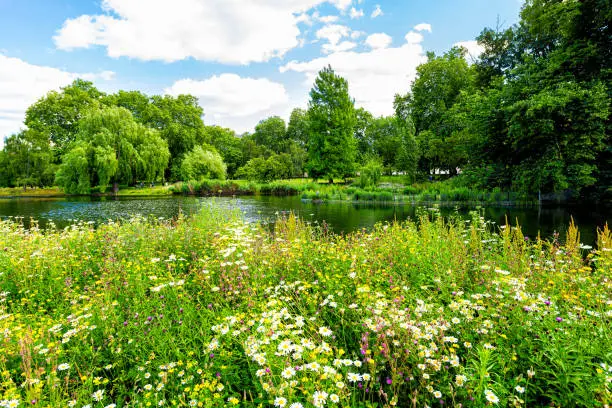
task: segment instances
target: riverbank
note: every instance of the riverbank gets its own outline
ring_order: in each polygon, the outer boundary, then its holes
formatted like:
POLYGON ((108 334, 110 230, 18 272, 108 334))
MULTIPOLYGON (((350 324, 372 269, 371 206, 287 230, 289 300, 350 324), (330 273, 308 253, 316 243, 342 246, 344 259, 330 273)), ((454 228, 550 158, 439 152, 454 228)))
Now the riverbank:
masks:
MULTIPOLYGON (((71 195, 65 194, 59 187, 37 188, 29 188, 25 189, 17 187, 15 188, 0 188, 0 198, 27 198, 78 197, 78 195, 71 195)), ((95 193, 84 196, 101 197, 108 197, 117 196, 122 197, 151 196, 168 196, 173 194, 168 186, 158 186, 154 187, 147 187, 139 188, 135 187, 123 188, 115 195, 110 192, 102 193, 95 193)))
POLYGON ((209 208, 200 215, 176 222, 135 220, 92 228, 84 225, 61 231, 25 231, 11 222, 0 222, 0 279, 3 387, 0 399, 54 406, 163 405, 242 406, 308 404, 325 400, 327 405, 352 407, 429 405, 464 406, 600 406, 611 402, 609 353, 611 305, 612 234, 600 232, 598 249, 583 247, 571 226, 564 247, 557 242, 526 241, 518 227, 497 227, 475 216, 470 222, 423 217, 418 222, 381 226, 371 232, 337 236, 320 227, 311 227, 291 216, 277 222, 272 231, 242 222, 237 214, 209 208), (567 382, 568 377, 590 380, 567 382))

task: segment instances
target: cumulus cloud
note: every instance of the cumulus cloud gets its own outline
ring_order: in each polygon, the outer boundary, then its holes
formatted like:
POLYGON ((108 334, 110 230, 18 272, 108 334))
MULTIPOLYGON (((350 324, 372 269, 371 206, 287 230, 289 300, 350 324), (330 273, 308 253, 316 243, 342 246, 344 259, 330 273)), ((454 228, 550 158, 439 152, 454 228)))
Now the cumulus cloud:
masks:
POLYGON ((423 35, 419 33, 412 31, 411 31, 406 34, 405 39, 408 43, 417 44, 423 41, 423 35))
POLYGON ((464 47, 467 51, 467 60, 473 62, 477 60, 484 51, 484 47, 478 44, 478 42, 474 40, 469 41, 461 41, 454 44, 454 46, 464 47))
POLYGON ((358 45, 351 41, 340 41, 345 37, 351 37, 351 29, 347 26, 335 24, 329 24, 319 29, 315 34, 318 39, 326 40, 327 42, 322 45, 323 52, 327 54, 337 52, 347 51, 356 47, 358 45))
POLYGON ((91 80, 103 80, 108 81, 114 79, 114 73, 110 71, 105 71, 98 73, 72 73, 55 68, 30 64, 18 58, 10 57, 0 54, 0 112, 0 148, 3 143, 4 137, 16 132, 25 127, 23 123, 25 112, 28 107, 51 90, 56 90, 63 86, 70 84, 73 80, 80 78, 91 80))
MULTIPOLYGON (((393 98, 396 93, 404 93, 408 91, 412 82, 416 76, 416 67, 426 61, 425 52, 420 42, 423 38, 407 34, 405 43, 398 47, 381 47, 362 52, 337 52, 326 56, 303 62, 291 61, 280 68, 281 72, 296 72, 303 73, 305 77, 304 87, 308 87, 312 85, 319 71, 327 65, 331 65, 336 72, 348 80, 350 93, 355 99, 356 105, 367 109, 376 115, 388 115, 393 113, 393 98)), ((381 40, 382 45, 387 40, 381 40)))
POLYGON ((364 16, 364 13, 362 9, 357 9, 353 7, 352 7, 350 11, 349 15, 351 19, 356 19, 360 18, 364 16))
MULTIPOLYGON (((105 47, 110 57, 124 57, 171 62, 191 58, 201 60, 235 64, 247 64, 251 62, 264 62, 276 57, 281 57, 288 51, 298 46, 300 33, 299 24, 310 22, 304 13, 327 1, 343 12, 351 5, 352 0, 263 0, 253 1, 219 0, 202 1, 194 0, 102 0, 102 7, 105 13, 97 15, 83 15, 65 21, 54 38, 57 48, 67 50, 97 46, 105 47)), ((328 17, 329 22, 335 17, 328 17)))
POLYGON ((239 132, 252 131, 258 121, 268 116, 276 115, 287 116, 290 108, 288 95, 283 85, 265 78, 245 78, 235 74, 224 73, 203 80, 185 79, 178 80, 163 92, 170 95, 191 94, 198 97, 200 105, 204 108, 205 123, 209 125, 214 124, 233 129, 239 132))
POLYGON ((380 6, 380 5, 377 4, 374 11, 371 14, 371 18, 373 19, 378 17, 384 15, 384 14, 380 6))
POLYGON ((368 36, 365 41, 366 45, 373 49, 387 48, 392 42, 392 38, 385 33, 376 33, 368 36))
POLYGON ((419 23, 421 24, 417 24, 413 29, 415 31, 426 31, 430 33, 432 32, 432 29, 431 24, 425 23, 419 23))

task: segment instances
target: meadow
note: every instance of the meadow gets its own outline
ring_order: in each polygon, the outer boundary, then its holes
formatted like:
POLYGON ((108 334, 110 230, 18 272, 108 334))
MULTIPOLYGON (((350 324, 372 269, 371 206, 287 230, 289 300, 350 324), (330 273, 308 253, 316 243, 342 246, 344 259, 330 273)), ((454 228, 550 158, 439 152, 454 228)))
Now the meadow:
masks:
POLYGON ((303 407, 570 407, 605 407, 612 403, 612 232, 606 227, 600 230, 596 248, 582 245, 576 227, 570 224, 566 237, 526 238, 518 225, 495 225, 474 212, 471 220, 439 217, 435 211, 423 212, 418 219, 340 236, 289 215, 270 226, 244 223, 239 213, 222 211, 212 206, 193 217, 170 220, 140 218, 93 227, 83 222, 64 229, 26 229, 12 221, 0 221, 0 407, 32 406, 55 407, 226 406, 298 408, 303 407))

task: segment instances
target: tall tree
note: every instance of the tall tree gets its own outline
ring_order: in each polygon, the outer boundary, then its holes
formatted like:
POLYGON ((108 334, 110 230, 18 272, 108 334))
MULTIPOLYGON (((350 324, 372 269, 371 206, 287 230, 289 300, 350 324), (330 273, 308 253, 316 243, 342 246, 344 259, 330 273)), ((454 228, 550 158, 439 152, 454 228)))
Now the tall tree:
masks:
POLYGON ((165 172, 166 178, 179 179, 180 165, 184 155, 196 146, 206 142, 206 130, 202 119, 203 110, 198 104, 197 98, 191 95, 179 95, 175 97, 169 95, 157 96, 151 97, 150 103, 142 118, 139 122, 151 128, 158 130, 162 138, 167 142, 171 157, 169 165, 165 172))
POLYGON ((400 108, 400 116, 409 115, 415 127, 417 140, 421 153, 421 171, 428 174, 433 168, 447 169, 454 175, 456 168, 466 164, 465 158, 455 152, 454 145, 464 143, 458 138, 462 135, 451 115, 453 107, 459 100, 462 92, 470 90, 473 85, 473 72, 465 59, 465 49, 454 47, 442 56, 436 56, 432 53, 428 53, 428 61, 417 68, 417 77, 412 87, 411 93, 403 97, 396 97, 396 106, 400 108))
POLYGON ((332 182, 334 177, 347 177, 354 172, 357 148, 353 132, 356 124, 356 117, 353 100, 349 94, 347 81, 335 73, 332 68, 329 66, 320 71, 310 92, 310 97, 308 113, 309 131, 308 151, 309 160, 307 165, 309 176, 313 178, 326 177, 332 182))
POLYGON ((72 84, 62 88, 58 91, 51 91, 27 109, 25 119, 25 125, 29 128, 48 135, 54 149, 56 162, 60 160, 62 154, 66 152, 70 145, 76 138, 79 119, 85 115, 92 107, 98 106, 104 94, 94 87, 93 83, 78 78, 72 84))

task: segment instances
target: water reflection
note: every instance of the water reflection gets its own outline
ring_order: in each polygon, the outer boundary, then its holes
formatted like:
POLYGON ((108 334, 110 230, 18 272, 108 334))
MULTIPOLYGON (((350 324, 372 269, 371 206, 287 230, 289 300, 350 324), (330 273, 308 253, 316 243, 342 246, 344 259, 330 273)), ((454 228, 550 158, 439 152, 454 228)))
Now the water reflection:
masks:
MULTIPOLYGON (((195 213, 204 205, 213 203, 223 208, 240 210, 248 221, 271 221, 284 212, 292 211, 308 222, 317 223, 326 222, 331 230, 341 233, 371 227, 378 222, 402 221, 416 216, 418 211, 423 211, 423 207, 352 203, 325 203, 319 204, 303 201, 298 197, 274 197, 204 198, 175 196, 177 197, 143 198, 78 197, 74 198, 34 198, 0 199, 0 217, 23 217, 23 222, 28 226, 31 218, 37 221, 42 228, 51 221, 61 228, 77 220, 90 221, 97 223, 109 220, 126 219, 137 215, 159 218, 176 218, 180 212, 187 215, 195 213)), ((610 220, 610 212, 602 209, 578 207, 568 208, 501 208, 487 207, 481 210, 486 218, 502 225, 506 218, 513 224, 518 220, 526 235, 535 237, 539 230, 543 237, 550 237, 555 231, 564 232, 572 216, 581 229, 582 241, 591 244, 595 241, 596 226, 601 226, 610 220)), ((445 216, 455 212, 464 217, 468 216, 470 209, 441 208, 440 212, 445 216)))

